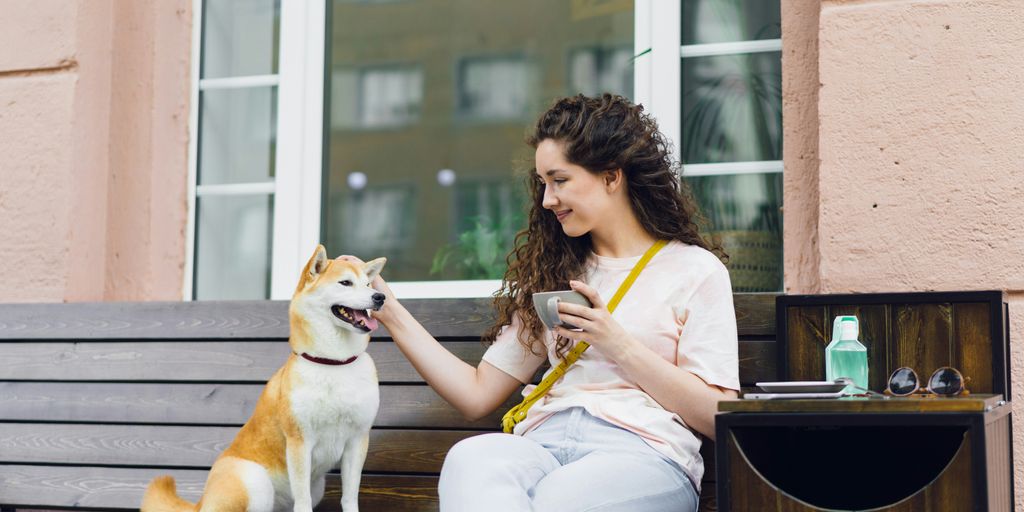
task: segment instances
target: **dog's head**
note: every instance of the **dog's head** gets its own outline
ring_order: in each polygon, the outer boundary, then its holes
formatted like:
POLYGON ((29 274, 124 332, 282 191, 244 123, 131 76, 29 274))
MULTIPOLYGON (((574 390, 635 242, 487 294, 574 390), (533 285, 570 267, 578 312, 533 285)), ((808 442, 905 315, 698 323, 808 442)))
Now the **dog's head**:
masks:
POLYGON ((323 325, 321 318, 327 318, 336 328, 358 334, 367 334, 377 328, 378 322, 370 316, 368 310, 379 310, 383 304, 385 296, 372 288, 370 284, 383 268, 387 258, 378 258, 361 265, 341 259, 329 260, 326 256, 326 249, 319 244, 304 269, 292 300, 292 309, 300 311, 306 322, 323 325))

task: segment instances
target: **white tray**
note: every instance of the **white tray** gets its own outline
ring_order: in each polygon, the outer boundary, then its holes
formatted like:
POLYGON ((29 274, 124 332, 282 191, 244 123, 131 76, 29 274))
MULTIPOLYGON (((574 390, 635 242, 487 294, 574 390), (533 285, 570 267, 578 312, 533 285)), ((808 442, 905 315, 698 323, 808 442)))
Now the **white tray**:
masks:
POLYGON ((791 381, 787 382, 760 382, 756 384, 760 389, 768 393, 833 393, 841 391, 846 387, 846 384, 829 381, 791 381))

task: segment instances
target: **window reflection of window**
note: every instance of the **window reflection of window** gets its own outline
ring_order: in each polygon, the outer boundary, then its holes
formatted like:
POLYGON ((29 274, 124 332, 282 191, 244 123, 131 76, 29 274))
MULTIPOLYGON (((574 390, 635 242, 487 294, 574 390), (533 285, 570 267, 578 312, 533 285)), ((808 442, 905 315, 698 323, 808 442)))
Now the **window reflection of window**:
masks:
POLYGON ((458 101, 459 113, 466 117, 480 119, 502 119, 519 118, 525 116, 528 110, 528 102, 535 89, 535 74, 532 64, 523 57, 500 57, 498 58, 472 58, 464 59, 459 67, 458 101))
POLYGON ((340 247, 345 247, 363 254, 372 254, 388 252, 400 252, 414 246, 416 229, 414 211, 415 189, 409 185, 379 185, 371 186, 355 191, 350 191, 345 195, 341 215, 332 225, 341 226, 342 240, 340 247))
POLYGON ((332 128, 385 128, 406 126, 418 121, 423 97, 423 84, 422 71, 416 68, 381 68, 360 70, 335 70, 332 79, 332 128))
POLYGON ((606 92, 631 97, 633 93, 633 78, 632 51, 631 47, 609 48, 596 47, 576 50, 572 52, 569 65, 570 85, 573 91, 590 96, 595 96, 606 92))

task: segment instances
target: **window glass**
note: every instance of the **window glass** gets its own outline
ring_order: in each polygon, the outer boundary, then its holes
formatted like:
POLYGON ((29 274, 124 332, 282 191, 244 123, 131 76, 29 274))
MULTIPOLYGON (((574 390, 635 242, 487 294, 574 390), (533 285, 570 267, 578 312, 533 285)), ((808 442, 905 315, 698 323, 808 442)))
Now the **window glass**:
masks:
POLYGON ((501 278, 505 269, 504 259, 515 233, 525 225, 523 171, 532 168, 533 154, 523 141, 534 120, 555 98, 581 92, 632 95, 633 1, 613 0, 598 2, 530 0, 511 2, 468 0, 439 0, 372 2, 336 0, 329 3, 327 105, 322 237, 330 254, 353 254, 365 259, 388 256, 387 279, 394 281, 501 278))
POLYGON ((687 45, 773 39, 781 39, 781 25, 780 2, 772 0, 684 0, 682 6, 682 44, 687 45))
POLYGON ((728 264, 733 287, 736 292, 755 292, 778 291, 782 289, 782 220, 780 210, 782 202, 782 173, 751 173, 747 174, 727 174, 687 178, 702 211, 713 226, 712 235, 718 239, 730 257, 728 264))
POLYGON ((195 297, 202 300, 227 300, 260 299, 269 297, 271 240, 273 195, 236 196, 235 195, 198 197, 196 206, 197 216, 196 259, 193 285, 195 297))
POLYGON ((278 40, 280 9, 280 0, 205 0, 203 6, 202 67, 200 77, 205 78, 218 78, 276 74, 278 67, 278 40))
POLYGON ((682 59, 682 93, 683 123, 682 158, 686 164, 776 160, 782 159, 781 51, 744 54, 686 58, 682 59))
POLYGON ((232 89, 213 89, 200 92, 200 126, 198 184, 203 185, 237 183, 265 182, 273 179, 275 166, 276 86, 232 89))

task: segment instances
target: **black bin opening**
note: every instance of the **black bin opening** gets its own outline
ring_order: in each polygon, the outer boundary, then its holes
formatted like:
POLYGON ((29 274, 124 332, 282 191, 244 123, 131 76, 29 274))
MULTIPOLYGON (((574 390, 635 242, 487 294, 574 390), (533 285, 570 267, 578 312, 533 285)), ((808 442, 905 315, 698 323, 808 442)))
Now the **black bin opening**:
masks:
POLYGON ((952 460, 965 440, 966 426, 912 426, 760 427, 736 427, 731 429, 739 447, 755 469, 771 484, 786 493, 809 504, 822 508, 839 509, 869 509, 890 505, 912 496, 939 476, 952 460))

